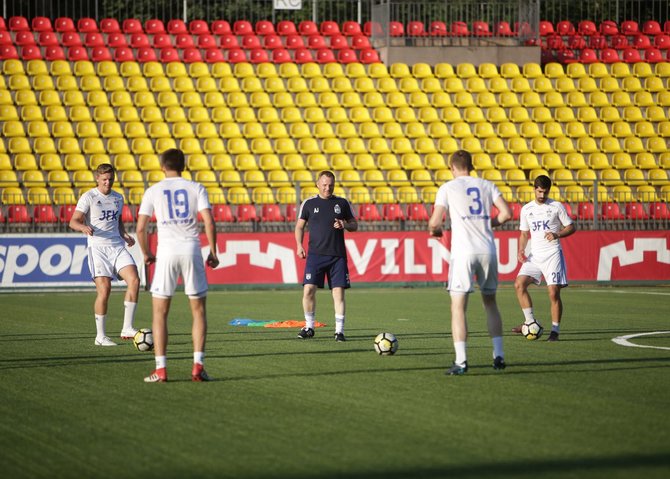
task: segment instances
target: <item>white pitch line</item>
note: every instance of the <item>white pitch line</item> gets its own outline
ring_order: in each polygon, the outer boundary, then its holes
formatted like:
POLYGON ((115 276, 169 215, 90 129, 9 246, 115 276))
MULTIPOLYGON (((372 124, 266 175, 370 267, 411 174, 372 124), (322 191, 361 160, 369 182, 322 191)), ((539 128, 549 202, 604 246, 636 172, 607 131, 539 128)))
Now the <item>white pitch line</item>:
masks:
POLYGON ((655 346, 645 345, 641 345, 635 344, 629 341, 629 339, 645 336, 665 334, 670 334, 670 331, 657 331, 655 332, 651 332, 634 334, 630 335, 621 336, 613 338, 612 341, 617 344, 628 347, 648 348, 653 349, 670 350, 670 347, 655 346))
POLYGON ((637 291, 614 290, 606 289, 591 289, 587 290, 581 290, 584 291, 594 293, 603 293, 626 294, 636 294, 653 295, 670 296, 670 292, 659 292, 637 291))

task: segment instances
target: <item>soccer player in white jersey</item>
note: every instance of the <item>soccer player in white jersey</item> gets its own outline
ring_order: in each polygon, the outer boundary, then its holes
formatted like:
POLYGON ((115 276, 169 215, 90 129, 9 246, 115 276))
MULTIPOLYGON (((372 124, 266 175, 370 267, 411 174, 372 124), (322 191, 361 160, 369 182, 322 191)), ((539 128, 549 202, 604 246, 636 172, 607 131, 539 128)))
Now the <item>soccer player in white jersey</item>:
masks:
POLYGON ((197 214, 201 215, 210 251, 206 263, 214 269, 219 263, 216 247, 216 231, 206 190, 203 185, 180 177, 186 163, 182 150, 170 149, 161 155, 161 167, 165 174, 165 179, 147 189, 143 197, 139 212, 137 228, 138 241, 144 256, 145 263, 149 265, 155 262, 154 276, 151 287, 153 310, 152 332, 154 340, 156 369, 143 381, 148 382, 167 382, 167 349, 168 337, 167 320, 171 302, 180 276, 183 280, 184 292, 188 296, 192 315, 192 336, 194 355, 192 381, 210 381, 204 367, 204 361, 207 326, 206 309, 206 299, 208 287, 200 243, 200 233, 197 214), (149 243, 147 227, 153 214, 156 218, 158 244, 155 256, 149 243))
MULTIPOLYGON (((547 285, 551 306, 552 328, 547 341, 558 341, 563 308, 560 292, 562 288, 568 285, 565 261, 559 240, 573 234, 576 230, 575 225, 562 204, 548 197, 552 184, 549 176, 541 175, 534 180, 535 199, 522 207, 520 217, 520 234, 518 246, 518 260, 522 265, 515 281, 515 288, 518 300, 523 312, 525 323, 529 324, 535 321, 532 302, 528 289, 531 282, 540 285, 543 276, 547 285), (530 254, 526 257, 526 250, 530 238, 530 254)), ((521 333, 521 326, 513 328, 513 332, 521 333)))
POLYGON ((502 224, 512 218, 511 209, 495 185, 489 181, 469 175, 473 169, 471 154, 460 149, 451 155, 450 164, 454 179, 442 185, 438 190, 432 215, 429 221, 429 231, 432 236, 441 237, 445 213, 449 216, 451 223, 451 253, 449 265, 448 289, 451 297, 451 328, 456 358, 451 368, 446 373, 450 375, 464 375, 468 370, 466 346, 467 338, 466 312, 469 294, 474 291, 474 281, 478 283, 487 317, 488 331, 493 343, 493 369, 500 370, 505 368, 502 334, 502 322, 496 299, 498 280, 497 255, 492 228, 502 224), (492 204, 498 208, 498 215, 491 217, 492 204))
POLYGON ((95 172, 97 187, 88 191, 81 196, 69 224, 70 229, 87 234, 88 266, 96 287, 97 294, 94 306, 96 330, 95 346, 117 346, 106 334, 106 323, 109 297, 111 292, 111 282, 113 277, 121 277, 127 284, 124 303, 125 309, 123 326, 120 335, 121 339, 132 339, 137 331, 133 325, 139 290, 139 278, 136 265, 125 245, 133 246, 136 240, 125 231, 121 218, 124 200, 122 195, 112 190, 116 172, 111 164, 100 164, 95 172))

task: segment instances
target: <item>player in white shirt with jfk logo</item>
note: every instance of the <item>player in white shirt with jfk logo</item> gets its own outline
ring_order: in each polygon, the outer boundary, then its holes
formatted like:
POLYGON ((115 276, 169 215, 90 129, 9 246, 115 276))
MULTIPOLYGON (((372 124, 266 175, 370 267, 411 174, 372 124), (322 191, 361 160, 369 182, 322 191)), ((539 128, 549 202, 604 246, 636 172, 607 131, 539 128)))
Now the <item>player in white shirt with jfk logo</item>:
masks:
MULTIPOLYGON (((563 308, 560 292, 562 288, 568 285, 565 261, 559 240, 573 234, 576 229, 564 206, 548 197, 552 184, 551 179, 545 175, 539 175, 534 182, 535 199, 523 206, 520 216, 520 234, 518 248, 518 260, 522 265, 515 281, 516 294, 524 315, 526 325, 535 321, 532 301, 527 289, 532 282, 540 286, 543 276, 547 286, 551 305, 552 329, 547 341, 557 341, 559 337, 559 329, 563 308), (530 239, 530 254, 526 257, 526 250, 530 239)), ((521 325, 511 330, 516 333, 521 333, 521 325)))

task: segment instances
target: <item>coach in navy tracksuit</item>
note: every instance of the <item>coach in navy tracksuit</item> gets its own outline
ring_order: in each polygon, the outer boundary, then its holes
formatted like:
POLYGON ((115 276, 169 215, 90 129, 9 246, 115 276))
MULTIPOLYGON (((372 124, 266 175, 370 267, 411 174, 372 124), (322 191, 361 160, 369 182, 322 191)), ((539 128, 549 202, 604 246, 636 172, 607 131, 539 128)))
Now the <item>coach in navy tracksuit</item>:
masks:
POLYGON ((350 285, 344 236, 344 231, 357 231, 358 225, 349 201, 344 198, 333 195, 335 180, 334 174, 330 171, 323 171, 318 174, 317 184, 319 194, 305 200, 301 205, 295 229, 296 251, 299 258, 307 258, 303 282, 303 307, 306 326, 299 331, 298 338, 307 339, 314 337, 314 329, 316 298, 316 289, 324 287, 326 276, 333 296, 336 326, 335 341, 345 341, 344 333, 345 311, 345 291, 350 285), (309 222, 309 254, 306 254, 303 243, 305 227, 309 222))

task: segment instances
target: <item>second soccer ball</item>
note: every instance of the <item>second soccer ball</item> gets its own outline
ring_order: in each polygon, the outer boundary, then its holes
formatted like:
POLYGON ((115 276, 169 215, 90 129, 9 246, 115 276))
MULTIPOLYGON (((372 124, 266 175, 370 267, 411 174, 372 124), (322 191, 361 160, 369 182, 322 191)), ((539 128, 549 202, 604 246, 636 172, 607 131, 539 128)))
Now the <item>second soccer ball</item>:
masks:
POLYGON ((395 336, 391 333, 386 332, 378 334, 374 341, 374 347, 376 352, 380 355, 394 355, 398 348, 398 341, 395 336))

